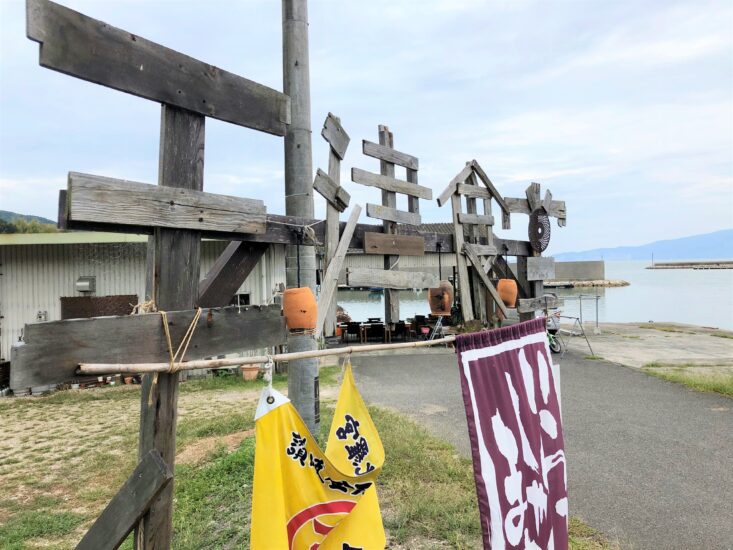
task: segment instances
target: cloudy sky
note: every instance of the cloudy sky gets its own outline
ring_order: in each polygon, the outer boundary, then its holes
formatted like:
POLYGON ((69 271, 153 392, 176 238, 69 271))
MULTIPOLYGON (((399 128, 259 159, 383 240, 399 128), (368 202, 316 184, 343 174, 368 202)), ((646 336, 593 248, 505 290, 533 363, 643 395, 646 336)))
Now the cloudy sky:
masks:
MULTIPOLYGON (((329 110, 339 116, 352 139, 341 176, 355 203, 379 202, 379 191, 350 183, 347 170, 354 166, 378 172, 378 162, 361 154, 360 139, 377 140, 377 124, 387 124, 395 135, 395 147, 420 158, 419 182, 432 188, 436 197, 467 160, 477 158, 504 196, 520 196, 532 180, 568 204, 568 227, 553 226, 552 252, 630 245, 733 227, 733 6, 732 2, 587 0, 490 2, 469 0, 309 1, 314 167, 327 168, 327 150, 319 131, 329 110)), ((58 189, 64 187, 68 170, 156 183, 159 105, 38 67, 38 45, 25 37, 24 3, 0 0, 0 209, 55 218, 58 189)), ((98 1, 63 0, 68 7, 277 89, 282 89, 280 1, 98 1)), ((266 200, 269 212, 284 213, 282 139, 209 119, 206 130, 205 190, 266 200)), ((424 221, 447 221, 451 213, 434 202, 421 204, 424 221)), ((512 231, 496 233, 520 239, 526 235, 526 216, 514 215, 512 231)), ((323 199, 317 197, 316 214, 324 215, 323 199)))

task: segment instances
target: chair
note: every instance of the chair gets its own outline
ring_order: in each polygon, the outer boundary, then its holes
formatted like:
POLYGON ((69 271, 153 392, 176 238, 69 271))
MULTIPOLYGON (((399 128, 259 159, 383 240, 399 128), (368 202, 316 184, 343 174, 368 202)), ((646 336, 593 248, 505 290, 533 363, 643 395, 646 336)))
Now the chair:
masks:
POLYGON ((400 338, 404 341, 408 340, 407 339, 408 331, 406 323, 403 321, 398 321, 394 326, 391 337, 393 339, 400 338))
POLYGON ((360 340, 360 336, 361 324, 358 322, 347 322, 346 329, 343 334, 345 338, 345 341, 348 341, 350 336, 354 336, 358 340, 360 340))
POLYGON ((374 323, 367 328, 367 332, 366 337, 367 341, 372 338, 377 339, 384 341, 385 337, 385 328, 384 324, 380 323, 374 323))

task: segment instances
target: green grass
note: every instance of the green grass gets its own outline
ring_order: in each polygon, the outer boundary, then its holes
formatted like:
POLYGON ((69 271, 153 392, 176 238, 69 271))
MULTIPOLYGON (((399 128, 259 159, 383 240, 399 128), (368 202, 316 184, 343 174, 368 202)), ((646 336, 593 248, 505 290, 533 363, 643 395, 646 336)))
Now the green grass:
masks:
POLYGON ((694 333, 678 329, 673 327, 661 325, 651 324, 645 325, 639 325, 639 328, 644 329, 651 329, 665 332, 674 333, 685 333, 694 334, 694 333))
POLYGON ((733 333, 725 332, 714 332, 710 334, 712 335, 711 336, 723 338, 733 339, 733 333))
MULTIPOLYGON (((400 414, 378 408, 369 408, 388 454, 378 487, 384 523, 392 543, 408 548, 440 548, 470 549, 480 547, 481 536, 471 461, 460 456, 452 446, 430 435, 426 430, 400 414)), ((67 482, 63 479, 72 471, 64 467, 55 478, 41 479, 35 473, 19 479, 16 491, 23 487, 45 492, 25 502, 12 490, 0 500, 0 517, 4 515, 0 529, 0 548, 14 550, 31 547, 36 539, 51 548, 71 548, 85 530, 83 525, 94 519, 134 467, 136 459, 137 425, 119 425, 121 457, 90 444, 82 451, 82 442, 65 450, 83 457, 72 473, 85 483, 67 482)), ((174 549, 220 549, 248 547, 254 451, 254 437, 246 437, 234 450, 227 450, 221 442, 202 461, 176 465, 174 523, 174 549)), ((180 418, 177 432, 179 450, 204 438, 218 437, 253 428, 254 404, 250 399, 234 412, 180 418)), ((77 403, 107 399, 129 399, 131 404, 140 399, 135 386, 110 389, 61 393, 43 399, 30 399, 20 405, 21 411, 35 403, 41 403, 41 410, 59 414, 77 403)), ((181 385, 181 393, 199 393, 202 400, 215 400, 219 392, 262 387, 262 382, 245 382, 235 375, 187 382, 181 385)), ((574 550, 602 550, 610 547, 602 535, 573 518, 570 524, 570 548, 574 550)), ((333 366, 320 369, 321 386, 335 386, 340 379, 341 367, 333 366)), ((324 443, 331 423, 333 402, 323 402, 320 439, 324 443)), ((275 383, 282 386, 287 383, 285 376, 278 376, 275 383)), ((129 537, 122 547, 127 550, 133 547, 129 537)))
POLYGON ((683 364, 679 365, 655 362, 647 364, 643 368, 647 374, 672 382, 682 384, 696 391, 717 393, 733 398, 733 369, 728 369, 714 365, 683 364), (726 371, 721 372, 722 368, 726 371))
POLYGON ((586 355, 585 354, 584 359, 589 360, 604 360, 604 358, 600 356, 594 355, 586 355))
POLYGON ((27 547, 26 543, 30 540, 36 538, 59 537, 72 532, 84 519, 82 515, 68 511, 56 512, 46 509, 36 509, 23 511, 12 516, 7 522, 0 526, 0 540, 3 544, 2 549, 7 550, 19 550, 27 547))

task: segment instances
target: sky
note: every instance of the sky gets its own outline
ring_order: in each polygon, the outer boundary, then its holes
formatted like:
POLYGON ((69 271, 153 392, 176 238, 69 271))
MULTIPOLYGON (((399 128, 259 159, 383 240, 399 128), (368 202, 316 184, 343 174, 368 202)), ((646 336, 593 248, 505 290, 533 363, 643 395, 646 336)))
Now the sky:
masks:
MULTIPOLYGON (((379 172, 379 161, 361 154, 361 139, 377 141, 377 126, 385 123, 393 131, 395 148, 420 158, 419 184, 431 187, 435 198, 470 159, 477 159, 503 196, 521 197, 531 181, 567 203, 567 227, 552 226, 551 253, 646 243, 733 227, 733 2, 589 0, 539 1, 417 0, 309 1, 313 167, 327 169, 328 149, 319 132, 329 110, 338 116, 352 140, 342 167, 342 183, 352 196, 352 203, 380 202, 380 191, 350 182, 351 166, 379 172)), ((24 2, 0 0, 0 209, 56 219, 58 190, 65 187, 67 172, 76 171, 149 183, 157 182, 160 105, 39 67, 38 44, 25 38, 24 2)), ((282 91, 281 4, 274 0, 212 1, 62 1, 68 7, 273 88, 282 91)), ((270 213, 284 213, 283 139, 207 118, 204 190, 264 200, 270 213)), ((449 205, 439 209, 435 200, 420 202, 423 222, 450 221, 449 205)), ((498 237, 526 239, 527 216, 513 214, 511 231, 495 227, 498 237)), ((325 201, 316 194, 315 215, 325 217, 325 201)))

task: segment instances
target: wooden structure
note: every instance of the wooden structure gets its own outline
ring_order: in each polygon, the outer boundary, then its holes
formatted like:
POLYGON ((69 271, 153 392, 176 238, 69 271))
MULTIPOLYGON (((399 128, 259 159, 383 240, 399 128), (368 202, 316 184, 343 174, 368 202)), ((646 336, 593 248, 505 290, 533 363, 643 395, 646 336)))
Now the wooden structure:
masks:
POLYGON ((278 308, 212 308, 225 305, 261 255, 267 242, 294 243, 293 226, 302 228, 306 222, 292 217, 268 217, 261 201, 216 195, 203 192, 204 133, 206 116, 284 137, 290 120, 290 98, 285 94, 189 57, 46 0, 27 0, 27 37, 40 43, 40 65, 66 74, 161 103, 160 161, 158 186, 74 173, 69 174, 69 186, 60 196, 60 224, 67 227, 149 233, 147 297, 167 315, 152 314, 40 323, 28 327, 25 343, 13 349, 13 388, 61 382, 85 359, 168 361, 171 371, 143 377, 138 467, 79 544, 84 548, 115 548, 137 524, 135 546, 140 549, 161 549, 171 547, 172 505, 178 389, 172 346, 188 340, 186 359, 283 344, 287 334, 278 308), (231 244, 203 281, 199 282, 199 250, 202 235, 216 235, 239 240, 231 244), (196 306, 213 307, 196 313, 196 306))
MULTIPOLYGON (((340 236, 339 214, 347 208, 351 197, 340 184, 341 162, 344 158, 350 139, 341 125, 340 119, 329 113, 325 120, 321 134, 329 145, 328 174, 318 169, 313 185, 315 190, 326 199, 325 247, 324 260, 325 266, 329 267, 335 256, 340 236)), ((319 324, 317 331, 323 330, 322 334, 328 337, 335 335, 336 321, 336 302, 335 293, 328 302, 319 303, 319 316, 324 309, 324 327, 319 324)))
POLYGON ((527 241, 506 241, 496 238, 493 231, 494 221, 492 201, 500 208, 503 229, 511 229, 511 213, 530 213, 539 209, 547 215, 556 217, 560 226, 564 226, 566 220, 565 203, 553 200, 551 193, 547 191, 544 199, 540 199, 539 184, 530 184, 524 199, 503 197, 476 160, 472 160, 455 176, 437 199, 438 205, 451 204, 454 228, 454 249, 456 253, 458 288, 464 321, 478 319, 485 323, 495 321, 495 311, 507 316, 507 310, 499 296, 492 279, 509 278, 516 280, 520 297, 518 309, 521 318, 532 318, 536 310, 556 305, 557 301, 550 298, 542 299, 543 293, 542 281, 550 275, 551 265, 527 241), (517 256, 517 276, 512 272, 506 260, 507 256, 517 256), (481 200, 481 210, 477 204, 481 200), (528 264, 533 268, 528 271, 528 264))
POLYGON ((435 287, 438 279, 428 274, 404 273, 398 271, 400 255, 423 253, 425 244, 418 244, 419 236, 405 238, 399 235, 398 224, 416 226, 420 224, 419 199, 432 200, 432 189, 418 185, 418 174, 419 162, 417 158, 394 149, 393 135, 387 126, 379 125, 379 144, 363 140, 362 145, 363 154, 380 160, 380 173, 376 174, 357 168, 352 168, 351 180, 356 183, 381 189, 382 195, 382 204, 366 204, 367 217, 383 220, 383 235, 366 237, 369 243, 364 251, 374 254, 384 254, 384 270, 352 269, 347 274, 347 285, 352 286, 380 287, 385 289, 385 323, 390 324, 399 322, 399 298, 397 290, 418 287, 414 282, 416 277, 425 279, 422 284, 435 287), (408 207, 407 211, 397 209, 397 194, 407 194, 408 207), (402 180, 395 177, 395 164, 406 169, 406 179, 402 180))

